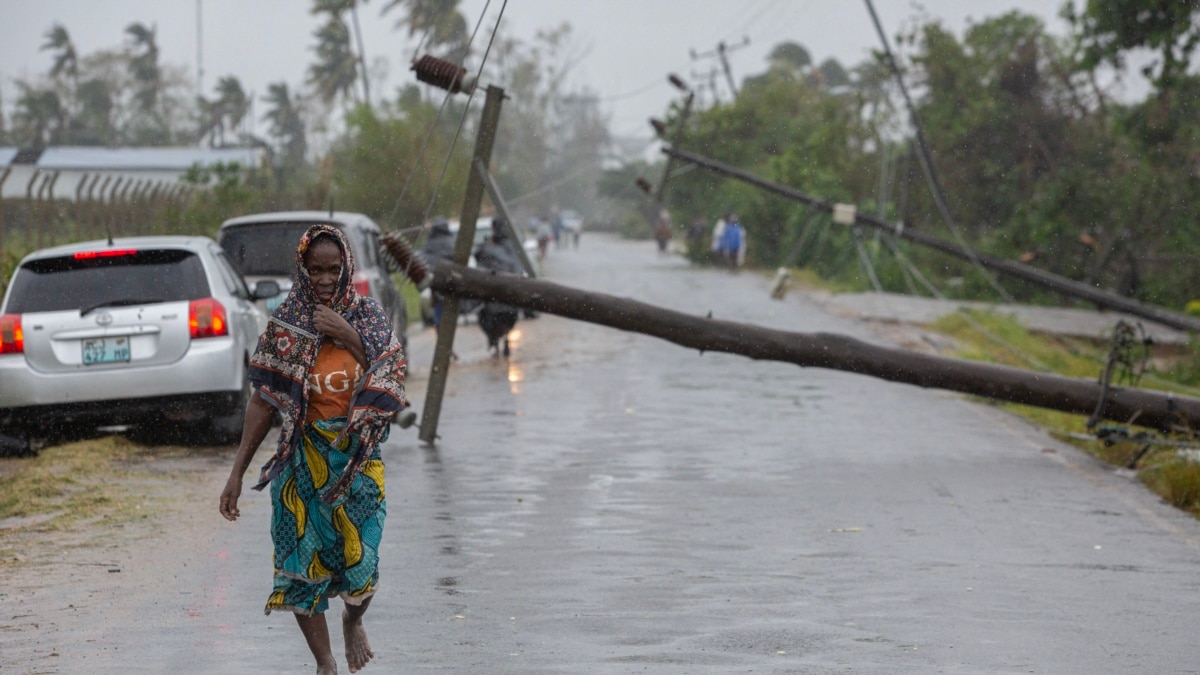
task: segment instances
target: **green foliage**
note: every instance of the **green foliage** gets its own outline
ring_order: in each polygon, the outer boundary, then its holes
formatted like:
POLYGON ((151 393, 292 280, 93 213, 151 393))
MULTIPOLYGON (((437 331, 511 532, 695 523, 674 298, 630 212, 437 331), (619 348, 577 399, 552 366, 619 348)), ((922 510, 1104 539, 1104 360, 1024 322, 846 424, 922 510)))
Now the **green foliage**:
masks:
POLYGON ((332 153, 334 201, 338 208, 366 213, 385 226, 402 227, 421 224, 448 153, 451 159, 435 200, 435 213, 447 213, 456 216, 461 204, 469 163, 469 145, 460 142, 451 154, 450 143, 453 138, 455 119, 443 117, 429 135, 429 127, 437 112, 431 105, 420 103, 415 106, 395 108, 381 112, 360 105, 346 116, 347 134, 335 147, 332 153))
POLYGON ((185 231, 214 236, 221 223, 229 218, 262 210, 272 210, 269 197, 267 177, 255 171, 245 170, 237 163, 218 163, 210 167, 194 166, 187 171, 181 181, 197 189, 193 191, 178 216, 180 224, 185 231))
POLYGON ((1073 2, 1064 6, 1062 14, 1073 26, 1081 53, 1083 68, 1092 69, 1103 63, 1121 68, 1128 52, 1141 48, 1158 51, 1160 57, 1143 68, 1143 73, 1161 93, 1169 92, 1188 71, 1192 54, 1200 41, 1200 9, 1195 2, 1182 2, 1178 0, 1087 0, 1077 12, 1073 2))

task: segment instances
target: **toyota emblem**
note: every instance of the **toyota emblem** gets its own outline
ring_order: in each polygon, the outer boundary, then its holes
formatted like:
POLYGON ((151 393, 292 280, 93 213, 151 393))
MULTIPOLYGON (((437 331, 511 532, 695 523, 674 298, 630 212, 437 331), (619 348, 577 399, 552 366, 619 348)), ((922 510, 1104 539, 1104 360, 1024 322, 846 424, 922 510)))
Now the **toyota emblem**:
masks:
POLYGON ((100 312, 96 317, 96 323, 102 327, 106 327, 112 323, 113 319, 111 314, 106 312, 100 312))

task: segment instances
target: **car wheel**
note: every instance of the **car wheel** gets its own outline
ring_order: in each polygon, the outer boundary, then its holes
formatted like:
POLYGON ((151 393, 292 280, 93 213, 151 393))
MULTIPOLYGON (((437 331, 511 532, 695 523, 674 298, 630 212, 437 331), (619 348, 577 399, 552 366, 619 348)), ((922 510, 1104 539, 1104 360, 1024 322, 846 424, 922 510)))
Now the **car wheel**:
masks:
POLYGON ((232 406, 226 414, 211 416, 202 426, 200 437, 200 443, 207 445, 237 445, 240 441, 244 424, 246 408, 252 394, 252 389, 248 379, 243 376, 243 385, 232 406))

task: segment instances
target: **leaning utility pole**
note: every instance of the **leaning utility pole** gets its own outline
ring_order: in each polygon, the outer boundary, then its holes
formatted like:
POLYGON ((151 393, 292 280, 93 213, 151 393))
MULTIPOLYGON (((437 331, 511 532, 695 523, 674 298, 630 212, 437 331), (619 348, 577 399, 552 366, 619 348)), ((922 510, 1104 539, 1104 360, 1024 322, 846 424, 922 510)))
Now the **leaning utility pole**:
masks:
MULTIPOLYGON (((1200 399, 1159 391, 1101 385, 1096 380, 1071 378, 1051 373, 1033 372, 1007 366, 947 358, 906 350, 884 347, 835 333, 798 333, 686 314, 630 299, 509 275, 496 275, 442 261, 432 262, 432 288, 447 295, 493 301, 655 337, 702 352, 722 352, 810 367, 839 370, 922 387, 943 389, 998 400, 1087 415, 1155 430, 1191 433, 1200 428, 1200 399)), ((390 252, 395 247, 384 241, 390 252)))
MULTIPOLYGON (((454 263, 465 266, 469 259, 474 241, 475 228, 485 187, 481 168, 485 171, 490 159, 498 126, 502 102, 505 96, 503 88, 488 85, 472 162, 472 167, 466 187, 454 252, 454 263)), ((453 296, 446 301, 437 330, 437 339, 418 437, 427 444, 435 444, 441 404, 445 389, 459 314, 459 297, 453 296)), ((419 80, 447 89, 453 93, 474 91, 475 82, 464 83, 465 69, 446 61, 425 55, 412 66, 419 80)))
POLYGON ((1018 262, 994 258, 937 238, 923 232, 904 227, 903 223, 890 223, 879 217, 859 212, 854 205, 834 203, 807 195, 793 188, 766 180, 750 173, 710 158, 673 148, 663 148, 662 153, 709 171, 736 179, 783 197, 835 215, 835 222, 873 227, 898 237, 980 265, 984 267, 1065 295, 1090 302, 1102 308, 1119 311, 1153 321, 1172 328, 1200 333, 1200 319, 1160 307, 1146 304, 1110 291, 1047 272, 1018 262))

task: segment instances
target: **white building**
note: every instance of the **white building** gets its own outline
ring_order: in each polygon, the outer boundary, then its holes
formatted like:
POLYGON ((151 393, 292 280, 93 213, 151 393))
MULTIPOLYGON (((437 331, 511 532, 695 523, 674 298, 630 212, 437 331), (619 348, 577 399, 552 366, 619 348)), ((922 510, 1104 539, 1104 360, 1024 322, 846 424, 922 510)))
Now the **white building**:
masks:
POLYGON ((120 148, 90 147, 50 147, 40 151, 0 146, 0 199, 91 200, 107 202, 117 198, 149 193, 157 187, 159 191, 177 189, 182 185, 180 179, 193 166, 212 167, 218 164, 237 164, 244 168, 267 168, 267 151, 262 148, 225 148, 219 149, 172 147, 120 148))

